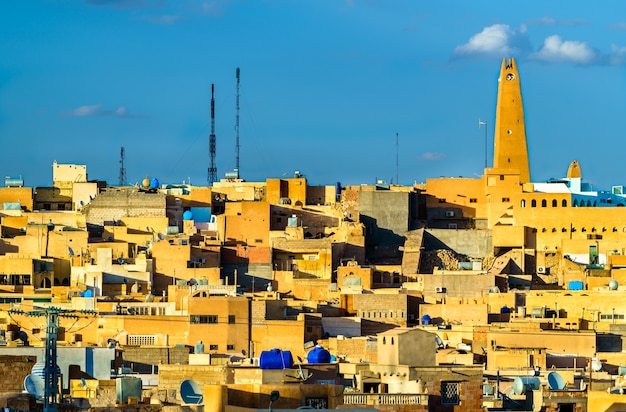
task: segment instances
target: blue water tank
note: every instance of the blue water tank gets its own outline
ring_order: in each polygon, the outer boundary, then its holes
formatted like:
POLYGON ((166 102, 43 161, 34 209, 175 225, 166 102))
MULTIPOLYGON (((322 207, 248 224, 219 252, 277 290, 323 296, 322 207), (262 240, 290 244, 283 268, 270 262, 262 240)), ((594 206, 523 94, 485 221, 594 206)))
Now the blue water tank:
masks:
POLYGON ((307 353, 307 359, 308 363, 312 364, 329 363, 331 362, 331 355, 329 351, 320 346, 317 346, 307 353))
POLYGON ((81 297, 90 298, 94 297, 94 292, 90 289, 86 289, 86 290, 80 293, 80 295, 81 297))
POLYGON ((199 341, 194 347, 194 353, 197 354, 203 354, 205 349, 205 347, 202 341, 199 341))
POLYGON ((505 305, 506 306, 504 306, 500 309, 500 313, 503 314, 509 314, 511 313, 511 309, 509 308, 505 305))
POLYGON ((428 325, 430 324, 432 319, 431 318, 428 314, 426 314, 422 316, 421 321, 422 325, 428 325))
POLYGON ((190 211, 188 210, 183 213, 183 220, 192 220, 193 216, 193 213, 190 211))
POLYGON ((293 366, 293 359, 292 355, 290 351, 284 351, 280 349, 275 348, 268 351, 263 351, 260 356, 259 361, 259 365, 260 369, 267 369, 280 370, 290 368, 293 366))
POLYGON ((159 187, 159 183, 158 179, 154 178, 153 177, 150 181, 149 189, 157 189, 159 187))
POLYGON ((573 281, 569 281, 568 286, 568 290, 582 290, 584 289, 584 285, 583 281, 575 280, 571 280, 573 281))

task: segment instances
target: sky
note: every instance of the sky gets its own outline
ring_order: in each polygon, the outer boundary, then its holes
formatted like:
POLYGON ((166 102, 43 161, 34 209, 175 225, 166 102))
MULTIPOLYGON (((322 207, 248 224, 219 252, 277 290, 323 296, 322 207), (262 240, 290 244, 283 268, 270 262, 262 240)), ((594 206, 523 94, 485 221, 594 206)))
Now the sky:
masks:
POLYGON ((601 190, 626 183, 624 156, 626 152, 626 2, 607 0, 598 5, 587 1, 526 1, 522 7, 503 6, 502 1, 334 0, 24 0, 0 2, 0 176, 23 177, 26 186, 51 186, 53 162, 87 165, 88 178, 118 185, 123 146, 127 183, 141 182, 146 176, 164 183, 208 184, 211 84, 215 85, 216 168, 219 179, 236 167, 236 102, 239 95, 239 176, 248 181, 293 176, 297 170, 312 185, 395 183, 407 185, 438 177, 479 177, 492 162, 497 82, 502 59, 515 57, 520 71, 532 181, 540 182, 565 175, 570 161, 579 160, 584 180, 601 190), (235 73, 241 69, 239 93, 235 73))

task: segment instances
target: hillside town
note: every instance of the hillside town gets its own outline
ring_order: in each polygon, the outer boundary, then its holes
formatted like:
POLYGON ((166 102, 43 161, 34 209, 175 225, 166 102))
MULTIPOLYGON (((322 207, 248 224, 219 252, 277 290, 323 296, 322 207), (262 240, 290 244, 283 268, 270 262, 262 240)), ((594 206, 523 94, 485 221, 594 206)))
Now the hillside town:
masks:
POLYGON ((320 409, 399 411, 617 411, 626 408, 626 305, 626 186, 613 186, 610 191, 596 190, 583 180, 582 165, 575 160, 563 165, 564 177, 544 182, 531 181, 520 81, 515 59, 503 59, 498 86, 493 162, 480 177, 437 177, 407 187, 378 180, 375 184, 311 186, 304 173, 252 183, 234 174, 207 186, 158 181, 158 170, 134 184, 114 186, 88 176, 87 165, 52 163, 52 184, 48 187, 29 187, 21 178, 7 177, 0 191, 0 406, 12 411, 64 410, 107 411, 233 411, 320 409))

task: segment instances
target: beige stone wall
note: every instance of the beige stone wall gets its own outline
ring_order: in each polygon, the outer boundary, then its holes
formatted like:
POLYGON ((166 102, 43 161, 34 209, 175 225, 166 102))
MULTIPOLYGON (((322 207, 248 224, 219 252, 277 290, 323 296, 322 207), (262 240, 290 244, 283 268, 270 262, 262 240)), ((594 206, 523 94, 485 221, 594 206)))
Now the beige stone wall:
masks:
POLYGON ((26 211, 32 211, 33 207, 33 192, 32 188, 26 187, 21 188, 0 188, 0 205, 2 205, 6 202, 19 202, 22 208, 26 211))
POLYGON ((87 182, 87 174, 86 165, 68 164, 60 164, 55 161, 53 164, 52 177, 53 175, 53 182, 87 182))
POLYGON ((210 315, 217 316, 217 324, 189 324, 188 344, 194 344, 201 341, 205 344, 205 353, 235 353, 240 354, 243 350, 248 351, 249 336, 248 331, 248 309, 249 303, 247 298, 243 297, 211 296, 207 297, 193 297, 189 299, 189 315, 210 315), (211 349, 211 345, 217 345, 217 349, 211 349), (231 316, 235 318, 231 320, 231 316))

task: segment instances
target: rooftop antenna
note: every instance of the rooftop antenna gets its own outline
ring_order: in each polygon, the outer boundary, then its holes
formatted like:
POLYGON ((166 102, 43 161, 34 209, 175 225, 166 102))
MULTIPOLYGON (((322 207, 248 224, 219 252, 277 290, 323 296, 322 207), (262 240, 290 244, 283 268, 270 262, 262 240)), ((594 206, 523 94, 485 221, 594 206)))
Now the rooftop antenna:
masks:
POLYGON ((211 111, 211 131, 209 141, 209 145, 210 165, 208 169, 208 177, 207 181, 210 186, 217 181, 217 170, 215 162, 216 150, 215 122, 214 107, 215 107, 214 92, 214 84, 212 84, 211 111))
POLYGON ((126 184, 126 171, 124 163, 125 157, 125 149, 122 145, 120 152, 120 162, 119 160, 120 165, 119 178, 119 185, 121 186, 125 186, 126 184))
POLYGON ((236 140, 236 157, 235 168, 237 172, 239 172, 240 164, 240 159, 239 128, 239 120, 240 116, 239 114, 240 106, 239 102, 240 92, 240 68, 236 68, 236 122, 235 126, 236 140))

